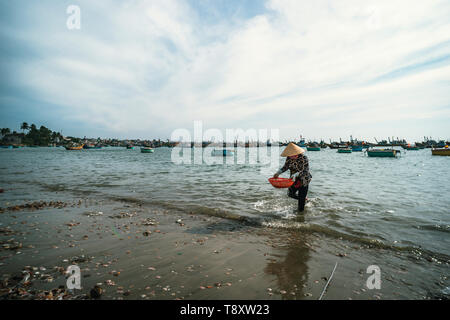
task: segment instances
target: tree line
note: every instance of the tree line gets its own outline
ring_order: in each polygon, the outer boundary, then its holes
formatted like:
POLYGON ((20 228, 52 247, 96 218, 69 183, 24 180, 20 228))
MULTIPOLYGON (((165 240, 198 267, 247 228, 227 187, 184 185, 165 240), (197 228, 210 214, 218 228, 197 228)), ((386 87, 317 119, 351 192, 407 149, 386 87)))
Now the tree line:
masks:
POLYGON ((51 130, 44 126, 40 126, 39 128, 34 124, 29 125, 27 122, 23 122, 20 127, 23 133, 18 133, 15 131, 11 132, 10 128, 1 128, 1 133, 3 137, 3 141, 9 135, 14 135, 20 137, 22 141, 22 144, 28 145, 41 146, 45 146, 62 141, 63 137, 60 133, 51 130))

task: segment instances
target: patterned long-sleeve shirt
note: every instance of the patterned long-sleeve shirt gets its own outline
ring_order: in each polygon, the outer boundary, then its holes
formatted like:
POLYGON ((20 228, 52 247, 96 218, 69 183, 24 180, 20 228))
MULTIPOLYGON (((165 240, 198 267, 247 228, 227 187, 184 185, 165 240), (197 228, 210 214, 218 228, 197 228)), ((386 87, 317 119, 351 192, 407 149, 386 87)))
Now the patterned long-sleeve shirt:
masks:
POLYGON ((297 159, 293 159, 287 158, 285 163, 283 167, 277 172, 278 175, 288 170, 289 168, 291 177, 298 173, 296 179, 301 181, 302 186, 306 186, 311 182, 312 177, 309 171, 309 162, 307 156, 300 154, 297 159))

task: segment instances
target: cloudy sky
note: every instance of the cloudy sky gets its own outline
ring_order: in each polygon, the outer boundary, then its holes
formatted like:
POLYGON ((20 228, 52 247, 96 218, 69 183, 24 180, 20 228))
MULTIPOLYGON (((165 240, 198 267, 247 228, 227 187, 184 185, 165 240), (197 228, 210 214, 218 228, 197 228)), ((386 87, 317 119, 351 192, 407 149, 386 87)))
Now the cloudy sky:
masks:
POLYGON ((193 129, 193 120, 201 120, 205 128, 279 129, 281 138, 288 139, 302 135, 310 139, 348 139, 350 135, 371 140, 392 136, 405 138, 412 141, 421 139, 425 135, 450 140, 450 4, 448 0, 407 1, 399 0, 376 1, 228 0, 87 0, 83 1, 45 0, 0 0, 0 91, 0 126, 18 130, 20 122, 43 124, 66 135, 98 137, 139 138, 169 138, 174 129, 180 128, 193 129), (67 7, 75 4, 81 9, 81 29, 67 29, 67 7))

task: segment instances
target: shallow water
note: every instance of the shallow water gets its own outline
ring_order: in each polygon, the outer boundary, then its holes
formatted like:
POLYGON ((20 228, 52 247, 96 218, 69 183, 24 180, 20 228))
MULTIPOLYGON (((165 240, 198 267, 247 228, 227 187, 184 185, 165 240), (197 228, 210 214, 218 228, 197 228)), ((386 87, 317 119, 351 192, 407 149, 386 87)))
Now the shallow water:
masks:
MULTIPOLYGON (((6 189, 0 196, 0 206, 5 207, 17 203, 44 200, 68 200, 76 198, 113 199, 202 214, 223 216, 232 219, 244 218, 249 222, 279 228, 298 229, 305 232, 313 232, 336 238, 343 238, 357 243, 401 250, 412 250, 419 249, 424 253, 448 261, 450 253, 450 157, 431 156, 430 149, 403 152, 399 158, 368 158, 364 153, 340 154, 331 149, 307 153, 313 178, 310 185, 306 210, 302 216, 296 213, 296 201, 287 197, 286 190, 275 189, 266 180, 277 170, 253 160, 254 155, 247 153, 249 161, 245 164, 187 165, 174 164, 171 160, 171 149, 158 147, 153 154, 141 154, 138 149, 110 148, 99 150, 67 151, 62 148, 23 148, 10 150, 0 150, 0 188, 6 189)), ((280 167, 285 159, 280 158, 280 167)))

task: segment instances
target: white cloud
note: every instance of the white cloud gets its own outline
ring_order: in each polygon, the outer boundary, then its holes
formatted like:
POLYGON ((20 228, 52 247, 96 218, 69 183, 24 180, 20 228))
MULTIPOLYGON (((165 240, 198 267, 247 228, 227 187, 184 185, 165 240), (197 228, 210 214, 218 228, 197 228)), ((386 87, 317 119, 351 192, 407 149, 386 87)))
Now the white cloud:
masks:
MULTIPOLYGON (((248 124, 264 127, 279 127, 285 136, 293 136, 306 131, 312 135, 328 137, 346 136, 358 125, 365 123, 368 134, 384 135, 385 126, 376 127, 386 119, 404 121, 449 117, 450 45, 450 5, 445 1, 412 2, 408 1, 323 1, 271 0, 266 3, 267 12, 242 21, 218 21, 216 25, 205 24, 200 16, 183 1, 128 1, 118 6, 112 1, 103 2, 81 1, 82 29, 79 33, 53 28, 49 37, 42 38, 40 28, 20 37, 42 51, 42 57, 21 65, 18 71, 25 85, 40 93, 45 101, 61 105, 67 116, 116 132, 118 136, 146 136, 155 132, 168 137, 173 129, 180 127, 192 128, 192 120, 204 120, 207 126, 222 128, 248 124)), ((410 122, 400 134, 414 138, 423 134, 412 131, 410 122)), ((429 128, 442 136, 446 127, 429 128)))

